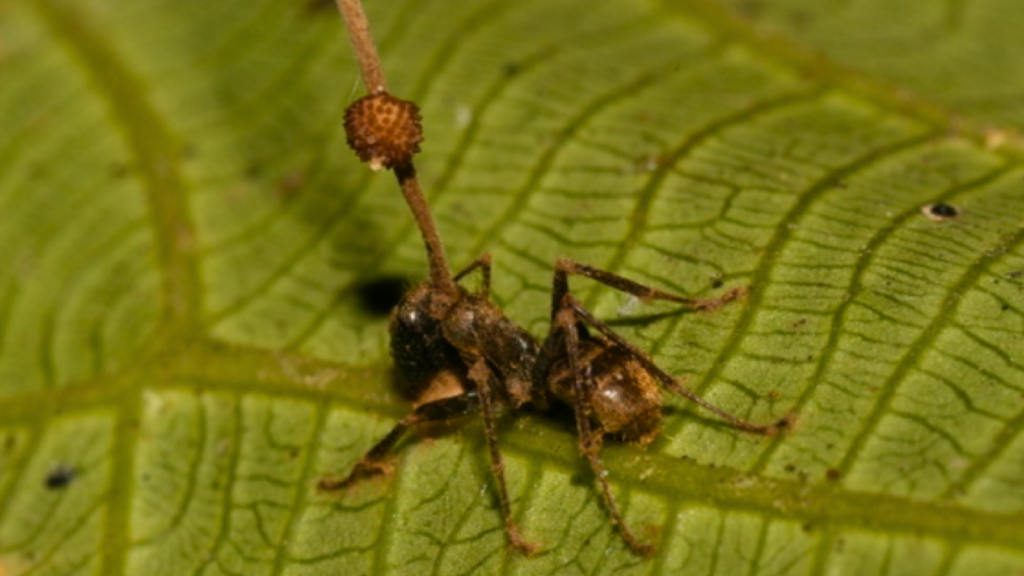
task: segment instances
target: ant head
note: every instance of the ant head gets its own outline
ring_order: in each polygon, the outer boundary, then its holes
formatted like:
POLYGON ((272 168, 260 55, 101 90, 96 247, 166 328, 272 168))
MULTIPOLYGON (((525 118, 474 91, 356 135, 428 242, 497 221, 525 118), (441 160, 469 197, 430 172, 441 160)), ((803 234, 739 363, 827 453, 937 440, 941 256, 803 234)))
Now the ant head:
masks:
POLYGON ((461 365, 458 352, 444 337, 440 316, 434 309, 436 297, 441 296, 429 283, 423 283, 409 291, 392 311, 390 319, 391 353, 403 381, 405 392, 414 397, 418 396, 427 388, 438 373, 450 367, 461 365))

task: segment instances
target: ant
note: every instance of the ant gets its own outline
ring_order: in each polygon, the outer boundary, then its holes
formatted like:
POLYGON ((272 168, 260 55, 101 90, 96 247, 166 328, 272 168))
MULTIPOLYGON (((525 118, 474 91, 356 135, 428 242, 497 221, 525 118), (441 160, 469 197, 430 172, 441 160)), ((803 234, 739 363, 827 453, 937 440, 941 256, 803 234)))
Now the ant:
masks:
MULTIPOLYGON (((549 333, 542 343, 512 321, 489 298, 492 259, 486 253, 453 277, 449 277, 440 244, 428 250, 432 278, 408 291, 390 315, 391 357, 409 391, 421 402, 358 461, 350 474, 341 480, 322 480, 318 487, 325 492, 348 487, 362 479, 390 472, 387 457, 410 428, 482 412, 492 471, 497 483, 506 534, 511 547, 529 556, 537 546, 525 540, 513 518, 496 430, 497 406, 506 405, 512 412, 528 408, 545 410, 558 401, 574 408, 580 450, 599 483, 605 508, 631 551, 648 557, 655 546, 641 542, 624 522, 613 495, 599 453, 604 437, 611 436, 646 446, 661 433, 662 387, 693 401, 736 427, 754 433, 773 435, 785 421, 769 425, 756 425, 723 410, 691 392, 655 364, 651 358, 589 312, 569 290, 569 275, 583 276, 644 300, 663 300, 682 304, 697 310, 712 310, 745 295, 746 289, 735 289, 716 299, 692 299, 664 292, 603 270, 568 259, 558 259, 555 265, 549 333), (457 283, 478 269, 482 276, 481 288, 473 293, 457 283)), ((437 238, 429 212, 414 212, 425 238, 437 238)), ((395 169, 404 190, 416 175, 410 164, 395 169)))
POLYGON ((738 428, 761 434, 775 434, 779 425, 756 425, 737 417, 695 395, 654 364, 648 356, 591 314, 568 290, 568 276, 581 275, 646 300, 657 299, 685 304, 700 310, 713 309, 743 294, 737 289, 718 299, 701 300, 679 297, 569 259, 558 259, 555 269, 550 331, 542 344, 506 317, 488 297, 491 261, 486 253, 453 278, 457 281, 478 268, 483 276, 482 289, 473 293, 458 285, 438 285, 428 280, 407 293, 390 315, 391 353, 399 372, 414 393, 431 399, 420 404, 364 455, 345 479, 320 481, 321 490, 336 490, 390 470, 386 458, 409 428, 425 423, 443 421, 482 412, 493 473, 497 483, 506 533, 511 547, 528 555, 537 547, 523 539, 511 513, 502 458, 495 429, 496 407, 500 402, 515 411, 530 407, 544 411, 557 400, 574 407, 580 453, 586 458, 600 486, 604 504, 627 545, 637 554, 651 555, 654 546, 640 542, 624 522, 609 485, 599 453, 605 435, 646 446, 660 434, 662 400, 659 384, 711 411, 738 428), (451 387, 453 376, 460 386, 451 387))
POLYGON ((370 93, 347 108, 344 122, 350 146, 372 167, 393 169, 422 235, 428 256, 429 279, 408 291, 392 311, 389 324, 391 356, 404 383, 419 400, 411 412, 361 458, 344 479, 322 479, 317 487, 324 492, 346 488, 364 479, 390 472, 389 456, 410 427, 481 413, 509 546, 528 555, 538 547, 524 539, 512 515, 503 462, 496 431, 497 409, 505 405, 513 412, 531 408, 544 411, 558 401, 573 408, 580 449, 597 480, 606 509, 628 547, 638 555, 651 555, 655 546, 641 542, 626 525, 613 496, 599 452, 606 435, 646 446, 661 433, 661 386, 688 399, 736 427, 754 433, 771 435, 787 424, 785 419, 770 425, 757 425, 735 416, 694 394, 657 366, 650 357, 589 312, 569 290, 569 276, 583 276, 644 300, 664 300, 707 311, 744 296, 746 289, 734 289, 718 299, 687 298, 652 288, 604 270, 564 258, 555 262, 549 331, 542 343, 512 321, 490 300, 491 258, 486 253, 452 277, 433 220, 421 191, 411 159, 422 139, 416 105, 388 95, 375 52, 368 54, 368 27, 357 0, 340 1, 360 61, 370 93), (478 271, 483 278, 478 291, 469 291, 457 282, 478 271))

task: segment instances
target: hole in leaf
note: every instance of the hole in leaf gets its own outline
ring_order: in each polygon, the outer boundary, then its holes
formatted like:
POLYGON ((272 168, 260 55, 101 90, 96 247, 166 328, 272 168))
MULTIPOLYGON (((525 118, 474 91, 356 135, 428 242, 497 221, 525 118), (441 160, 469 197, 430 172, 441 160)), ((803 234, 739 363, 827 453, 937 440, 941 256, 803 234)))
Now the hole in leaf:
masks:
POLYGON ((50 470, 45 480, 45 485, 47 489, 53 490, 57 490, 65 488, 74 480, 77 475, 77 470, 69 465, 59 464, 50 470))
POLYGON ((958 217, 960 214, 960 210, 951 204, 941 203, 927 204, 921 208, 922 212, 931 219, 937 221, 946 221, 958 217))

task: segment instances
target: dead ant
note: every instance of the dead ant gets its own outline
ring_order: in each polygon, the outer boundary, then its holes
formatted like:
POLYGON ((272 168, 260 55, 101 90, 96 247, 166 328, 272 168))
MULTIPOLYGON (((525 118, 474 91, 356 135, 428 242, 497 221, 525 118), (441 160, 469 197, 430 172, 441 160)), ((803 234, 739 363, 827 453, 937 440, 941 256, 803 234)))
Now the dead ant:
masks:
POLYGON ((555 264, 549 333, 542 343, 512 321, 490 300, 491 258, 485 254, 453 277, 446 262, 443 247, 418 182, 412 160, 422 140, 417 106, 389 95, 360 0, 338 0, 370 94, 351 104, 344 115, 348 142, 360 158, 376 169, 393 169, 420 230, 428 255, 430 279, 407 292, 390 316, 391 355, 402 378, 419 400, 416 406, 340 480, 322 479, 317 486, 324 491, 339 490, 366 478, 389 472, 388 456, 410 427, 481 413, 509 546, 530 555, 537 547, 523 539, 511 512, 503 461, 496 434, 496 409, 503 404, 513 412, 529 407, 543 411, 559 401, 574 409, 580 449, 599 483, 605 507, 627 545, 637 554, 650 555, 655 546, 640 542, 624 522, 609 486, 599 452, 606 435, 646 445, 661 433, 662 386, 698 404, 738 428, 754 433, 773 434, 786 422, 759 426, 733 415, 695 395, 662 370, 645 354, 590 313, 570 292, 568 281, 570 275, 581 275, 644 300, 666 300, 701 310, 714 309, 743 295, 746 290, 736 289, 717 299, 693 299, 671 294, 569 259, 559 259, 555 264), (457 283, 478 269, 482 276, 481 288, 473 293, 457 283))
MULTIPOLYGON (((658 290, 615 274, 567 259, 556 261, 552 295, 550 331, 542 344, 508 318, 489 298, 491 259, 486 253, 453 277, 449 277, 440 244, 428 251, 433 278, 407 292, 390 316, 391 354, 399 373, 421 402, 382 439, 367 452, 343 480, 321 480, 318 488, 327 491, 348 487, 361 479, 389 472, 388 456, 409 428, 425 423, 443 421, 482 412, 493 474, 497 482, 505 529, 511 547, 530 555, 537 547, 523 539, 512 515, 495 425, 497 405, 504 404, 514 412, 528 407, 545 411, 557 400, 574 408, 580 450, 598 481, 605 506, 627 545, 637 554, 650 555, 655 546, 640 542, 623 520, 609 485, 599 453, 605 435, 645 445, 657 438, 662 424, 660 385, 700 405, 736 427, 753 433, 774 434, 785 421, 770 425, 756 425, 731 414, 688 391, 643 353, 590 313, 569 291, 568 276, 581 275, 644 300, 663 300, 683 304, 698 310, 711 310, 743 295, 745 290, 735 289, 718 299, 690 299, 658 290), (481 288, 473 293, 456 283, 478 269, 482 276, 481 288)), ((426 238, 437 238, 429 212, 414 212, 426 238)), ((395 168, 405 190, 414 173, 410 165, 395 168)))

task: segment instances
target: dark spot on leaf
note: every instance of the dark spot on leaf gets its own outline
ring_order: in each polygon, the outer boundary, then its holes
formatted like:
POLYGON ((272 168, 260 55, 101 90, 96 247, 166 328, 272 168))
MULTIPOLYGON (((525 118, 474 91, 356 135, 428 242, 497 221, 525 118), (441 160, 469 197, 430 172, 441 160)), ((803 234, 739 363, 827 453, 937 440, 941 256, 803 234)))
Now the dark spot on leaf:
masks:
POLYGON ((834 482, 841 480, 841 474, 838 469, 831 468, 826 471, 825 476, 827 480, 834 482))
POLYGON ((74 480, 78 473, 76 469, 66 464, 58 464, 50 470, 45 480, 45 485, 47 489, 53 490, 57 490, 65 488, 74 480))
POLYGON ((791 464, 787 464, 784 468, 786 472, 792 473, 796 471, 796 467, 794 464, 790 463, 791 464))
POLYGON ((956 218, 960 215, 959 209, 949 204, 943 203, 925 204, 921 209, 924 214, 934 221, 944 221, 956 218))
POLYGON ((517 75, 521 72, 522 68, 520 64, 515 62, 509 62, 504 65, 503 70, 506 75, 510 77, 513 77, 517 75))
POLYGON ((397 277, 383 277, 363 282, 355 288, 361 307, 374 316, 386 316, 399 301, 410 283, 405 278, 397 277))
POLYGON ((290 459, 295 459, 301 452, 301 448, 297 447, 292 447, 294 448, 290 449, 288 455, 290 459))
POLYGON ((720 277, 714 277, 710 279, 711 288, 716 289, 722 287, 724 284, 724 280, 720 277))
POLYGON ((805 522, 807 523, 803 524, 802 528, 804 532, 809 533, 813 531, 815 527, 813 523, 814 522, 805 522))

